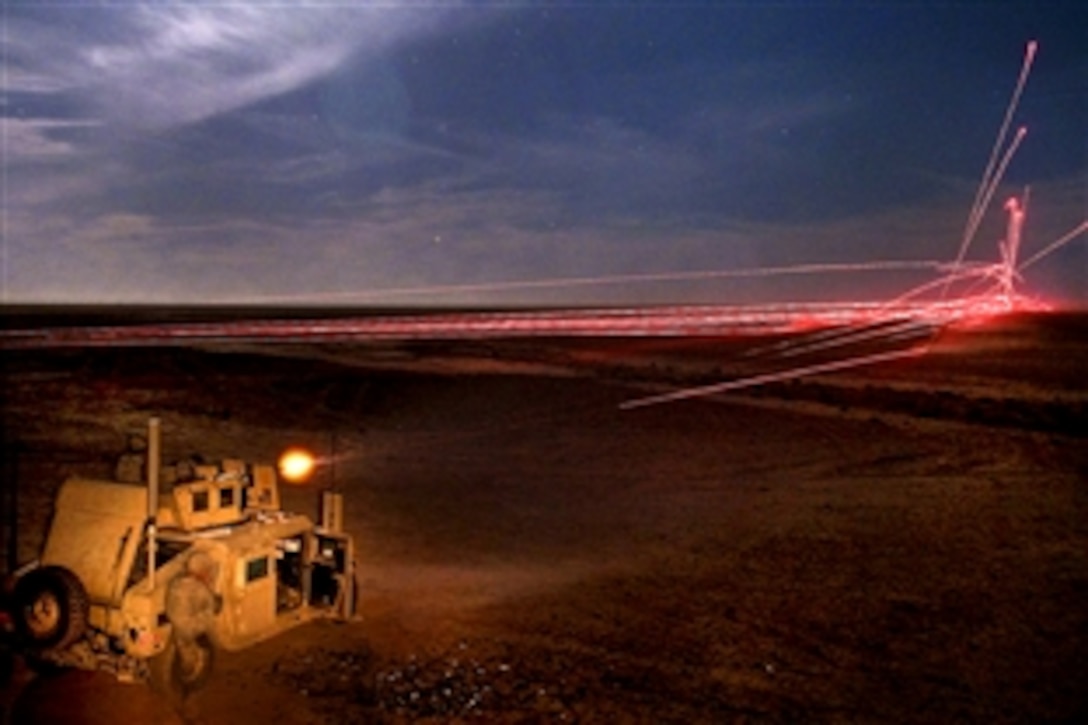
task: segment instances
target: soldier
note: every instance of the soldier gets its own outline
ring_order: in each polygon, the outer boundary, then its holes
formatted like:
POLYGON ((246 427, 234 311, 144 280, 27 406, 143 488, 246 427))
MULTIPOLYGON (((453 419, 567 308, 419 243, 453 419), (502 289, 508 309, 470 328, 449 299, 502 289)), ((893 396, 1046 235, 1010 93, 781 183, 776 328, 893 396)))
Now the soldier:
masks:
POLYGON ((192 640, 212 630, 214 626, 214 618, 222 608, 222 597, 215 592, 219 566, 210 556, 202 552, 196 552, 188 558, 184 572, 173 579, 168 586, 166 594, 166 612, 174 631, 174 636, 182 640, 192 640))

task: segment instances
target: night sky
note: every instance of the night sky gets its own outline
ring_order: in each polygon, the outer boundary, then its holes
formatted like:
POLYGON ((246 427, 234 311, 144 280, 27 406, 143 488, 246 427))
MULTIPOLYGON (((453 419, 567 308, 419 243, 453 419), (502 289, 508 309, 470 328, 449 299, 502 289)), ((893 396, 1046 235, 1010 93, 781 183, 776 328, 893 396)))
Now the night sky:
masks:
MULTIPOLYGON (((508 281, 727 270, 821 262, 952 259, 1030 39, 1040 47, 1016 120, 1030 129, 969 258, 996 259, 1004 196, 1032 185, 1026 247, 1037 250, 1081 222, 1088 213, 1088 2, 579 2, 62 2, 9 0, 3 8, 3 295, 5 302, 184 303, 355 303, 375 306, 700 302, 844 298, 889 294, 918 280, 883 275, 487 288, 508 281)), ((1029 271, 1026 287, 1051 297, 1088 304, 1088 244, 1081 238, 1029 271)))

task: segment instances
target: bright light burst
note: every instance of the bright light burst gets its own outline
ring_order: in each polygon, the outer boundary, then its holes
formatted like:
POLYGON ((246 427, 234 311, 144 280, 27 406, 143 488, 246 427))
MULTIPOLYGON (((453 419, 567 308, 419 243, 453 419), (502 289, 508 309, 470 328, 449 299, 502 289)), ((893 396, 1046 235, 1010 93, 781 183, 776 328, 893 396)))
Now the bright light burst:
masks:
POLYGON ((307 481, 316 467, 317 462, 314 456, 301 448, 290 448, 281 455, 278 464, 280 475, 287 481, 291 483, 303 483, 307 481))

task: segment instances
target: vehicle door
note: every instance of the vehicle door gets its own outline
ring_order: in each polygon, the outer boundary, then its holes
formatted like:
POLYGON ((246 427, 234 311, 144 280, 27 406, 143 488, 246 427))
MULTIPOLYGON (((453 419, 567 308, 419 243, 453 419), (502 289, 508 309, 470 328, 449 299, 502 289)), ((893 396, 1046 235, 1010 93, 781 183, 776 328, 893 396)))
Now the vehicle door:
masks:
POLYGON ((243 639, 260 636, 273 627, 276 615, 276 573, 274 552, 271 548, 247 552, 237 558, 235 580, 235 624, 238 636, 243 639))
POLYGON ((310 567, 310 604, 315 608, 324 609, 337 616, 345 618, 351 617, 355 611, 354 554, 353 540, 350 536, 342 533, 320 530, 311 538, 310 567))

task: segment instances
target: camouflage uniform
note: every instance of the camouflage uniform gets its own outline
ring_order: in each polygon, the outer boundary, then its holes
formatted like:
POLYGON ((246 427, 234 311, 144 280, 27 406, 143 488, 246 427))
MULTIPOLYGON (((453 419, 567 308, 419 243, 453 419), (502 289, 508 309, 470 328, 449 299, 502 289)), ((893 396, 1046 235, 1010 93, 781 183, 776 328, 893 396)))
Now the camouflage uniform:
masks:
POLYGON ((213 631, 214 619, 221 607, 221 599, 214 591, 214 585, 218 571, 218 566, 207 554, 197 553, 189 557, 186 563, 186 571, 173 579, 168 585, 166 595, 166 613, 174 629, 175 636, 182 639, 194 639, 198 636, 213 631))

